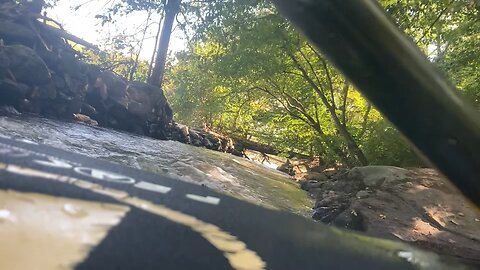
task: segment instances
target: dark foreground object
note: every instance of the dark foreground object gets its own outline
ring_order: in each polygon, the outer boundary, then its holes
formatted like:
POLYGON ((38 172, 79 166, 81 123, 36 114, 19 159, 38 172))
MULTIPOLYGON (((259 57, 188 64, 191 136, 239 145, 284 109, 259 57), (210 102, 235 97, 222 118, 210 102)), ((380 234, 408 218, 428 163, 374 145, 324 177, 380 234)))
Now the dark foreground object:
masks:
MULTIPOLYGON (((23 198, 19 204, 32 203, 39 198, 48 197, 66 201, 71 199, 113 205, 126 211, 118 223, 105 229, 105 236, 96 243, 84 247, 85 257, 68 263, 73 269, 382 269, 464 269, 444 261, 437 255, 415 249, 402 243, 392 242, 341 231, 285 212, 270 210, 219 194, 203 187, 166 178, 107 162, 86 157, 31 142, 0 138, 0 192, 4 197, 23 198)), ((3 205, 1 211, 0 235, 10 222, 21 222, 13 216, 19 213, 3 205)), ((65 203, 64 210, 76 218, 76 224, 89 216, 88 211, 83 212, 74 205, 65 203)), ((43 257, 54 256, 54 261, 64 259, 58 255, 49 253, 50 247, 46 247, 41 250, 43 257)), ((22 253, 22 249, 10 247, 9 252, 22 253)), ((29 241, 19 239, 20 246, 29 241)), ((64 223, 57 218, 52 224, 64 223)), ((41 224, 32 224, 38 227, 42 229, 41 224)), ((53 244, 55 237, 50 235, 53 244)))
POLYGON ((395 26, 375 0, 273 0, 285 15, 301 28, 308 38, 322 50, 326 55, 363 93, 393 123, 466 195, 479 206, 480 204, 480 134, 480 115, 470 105, 463 102, 454 88, 433 66, 414 44, 395 26))

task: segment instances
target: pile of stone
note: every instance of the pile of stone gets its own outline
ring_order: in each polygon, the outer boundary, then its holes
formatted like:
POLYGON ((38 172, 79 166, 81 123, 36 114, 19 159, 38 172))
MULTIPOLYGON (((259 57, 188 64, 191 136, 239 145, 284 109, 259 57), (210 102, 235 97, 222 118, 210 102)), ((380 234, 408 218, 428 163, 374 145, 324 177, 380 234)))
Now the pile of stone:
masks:
POLYGON ((82 61, 82 54, 71 47, 69 41, 91 48, 96 47, 66 32, 51 20, 39 14, 40 10, 32 8, 33 1, 20 1, 0 0, 0 105, 10 105, 19 111, 70 120, 83 120, 88 123, 109 127, 163 139, 168 139, 172 125, 172 111, 161 89, 141 82, 128 82, 123 78, 113 73, 82 61))
POLYGON ((235 149, 232 139, 209 131, 190 128, 174 122, 172 111, 161 88, 137 81, 129 81, 109 70, 102 69, 98 66, 85 63, 83 54, 70 46, 72 42, 83 46, 84 50, 98 50, 95 46, 63 30, 58 23, 40 14, 42 1, 26 1, 0 0, 0 106, 3 106, 0 113, 17 114, 15 112, 35 114, 53 118, 83 122, 87 124, 107 127, 161 139, 174 140, 219 151, 242 155, 242 151, 235 149))
POLYGON ((210 131, 201 129, 197 129, 183 125, 175 122, 175 133, 172 135, 179 141, 188 144, 201 147, 205 147, 208 149, 229 153, 239 156, 243 156, 243 152, 235 148, 234 141, 230 138, 226 136, 210 131))

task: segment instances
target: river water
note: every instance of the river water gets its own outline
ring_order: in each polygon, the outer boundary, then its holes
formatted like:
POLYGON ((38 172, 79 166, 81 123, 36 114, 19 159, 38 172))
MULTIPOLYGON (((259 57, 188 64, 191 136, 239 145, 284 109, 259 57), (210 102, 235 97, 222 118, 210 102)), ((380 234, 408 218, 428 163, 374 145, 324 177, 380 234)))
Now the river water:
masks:
POLYGON ((29 140, 89 156, 114 162, 160 175, 206 186, 217 191, 267 207, 284 210, 304 216, 310 216, 313 200, 283 173, 248 160, 231 155, 172 141, 162 141, 103 128, 36 117, 0 117, 0 135, 29 140))

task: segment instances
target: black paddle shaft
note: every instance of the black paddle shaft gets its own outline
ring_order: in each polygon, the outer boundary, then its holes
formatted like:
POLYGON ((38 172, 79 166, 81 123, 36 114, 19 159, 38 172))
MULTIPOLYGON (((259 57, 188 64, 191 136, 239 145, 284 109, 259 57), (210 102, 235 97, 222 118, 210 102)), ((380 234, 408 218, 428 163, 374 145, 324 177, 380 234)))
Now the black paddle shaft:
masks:
POLYGON ((467 196, 480 206, 480 116, 472 106, 463 102, 452 85, 433 66, 413 42, 399 30, 375 0, 273 0, 278 8, 301 29, 304 33, 362 92, 402 133, 467 196))

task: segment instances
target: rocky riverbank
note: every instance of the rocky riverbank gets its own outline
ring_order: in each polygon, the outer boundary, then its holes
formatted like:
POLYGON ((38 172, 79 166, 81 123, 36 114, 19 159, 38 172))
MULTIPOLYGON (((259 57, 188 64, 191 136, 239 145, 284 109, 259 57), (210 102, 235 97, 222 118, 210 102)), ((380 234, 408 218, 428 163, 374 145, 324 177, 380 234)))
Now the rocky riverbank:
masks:
POLYGON ((244 149, 252 149, 271 154, 277 152, 274 148, 239 137, 230 137, 205 129, 192 128, 175 122, 173 118, 173 112, 162 90, 158 87, 139 81, 130 81, 107 69, 88 63, 87 52, 100 53, 97 47, 65 31, 60 24, 40 14, 41 7, 34 6, 36 2, 26 1, 0 0, 0 90, 0 114, 15 115, 23 113, 39 115, 50 118, 81 122, 91 125, 97 125, 164 140, 171 140, 245 157, 244 149))
POLYGON ((86 62, 87 57, 82 53, 89 50, 99 52, 95 46, 63 30, 58 23, 40 14, 38 9, 33 11, 29 1, 20 1, 2 0, 0 4, 0 64, 0 90, 0 114, 14 115, 24 113, 106 127, 164 140, 173 140, 239 156, 244 156, 244 149, 251 147, 272 153, 277 153, 270 147, 239 138, 231 138, 208 130, 189 127, 175 122, 172 110, 161 88, 138 81, 129 81, 111 71, 86 62), (81 51, 74 49, 71 44, 83 46, 81 51))
POLYGON ((130 82, 108 70, 104 70, 97 66, 84 62, 85 57, 81 52, 74 49, 70 44, 79 44, 88 49, 95 49, 94 46, 68 33, 49 19, 33 11, 27 1, 18 3, 14 1, 0 1, 0 64, 0 99, 1 105, 10 105, 22 113, 30 113, 67 120, 76 120, 164 139, 169 136, 172 123, 172 111, 161 89, 141 82, 130 82))
POLYGON ((471 204, 449 181, 434 170, 425 168, 406 169, 388 166, 367 166, 334 173, 313 171, 305 172, 301 175, 301 187, 316 199, 313 218, 322 222, 343 228, 361 231, 373 236, 400 240, 450 256, 459 258, 480 268, 480 210, 471 204))

